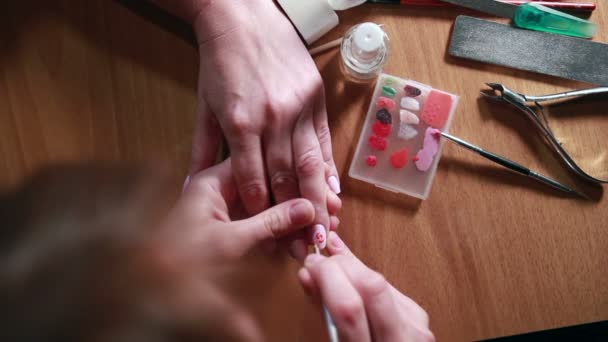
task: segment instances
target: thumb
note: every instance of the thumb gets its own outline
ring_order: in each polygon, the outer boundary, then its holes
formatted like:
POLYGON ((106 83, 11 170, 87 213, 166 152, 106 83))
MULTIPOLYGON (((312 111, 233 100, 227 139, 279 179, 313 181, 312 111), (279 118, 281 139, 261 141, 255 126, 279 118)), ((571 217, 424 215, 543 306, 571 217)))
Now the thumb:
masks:
POLYGON ((248 219, 234 222, 232 223, 236 225, 235 238, 244 243, 251 246, 268 239, 277 239, 311 225, 315 217, 315 213, 314 208, 311 202, 305 199, 293 199, 270 208, 248 219))

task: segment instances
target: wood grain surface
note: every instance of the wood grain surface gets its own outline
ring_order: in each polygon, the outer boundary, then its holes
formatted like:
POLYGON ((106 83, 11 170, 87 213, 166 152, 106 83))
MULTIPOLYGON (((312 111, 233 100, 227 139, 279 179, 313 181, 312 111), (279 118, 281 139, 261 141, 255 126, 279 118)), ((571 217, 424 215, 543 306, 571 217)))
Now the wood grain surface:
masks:
MULTIPOLYGON (((338 67, 338 50, 327 52, 316 59, 324 79, 335 154, 343 185, 342 237, 365 263, 385 274, 394 285, 422 305, 431 316, 431 326, 439 341, 468 341, 608 319, 608 203, 600 189, 586 185, 567 172, 541 140, 528 121, 512 109, 479 99, 485 82, 501 82, 520 92, 541 95, 590 85, 452 58, 446 52, 453 21, 459 13, 475 14, 466 10, 368 5, 340 14, 341 25, 321 41, 331 41, 362 20, 383 23, 391 38, 391 57, 385 72, 425 83, 462 96, 451 132, 594 195, 595 201, 576 201, 494 165, 454 145, 446 144, 430 198, 425 201, 394 195, 349 178, 347 172, 369 102, 371 87, 345 84, 338 67)), ((175 173, 176 194, 188 167, 196 101, 198 57, 188 29, 180 22, 136 1, 41 1, 8 1, 0 15, 0 186, 13 186, 42 165, 63 160, 165 161, 175 173)), ((260 304, 253 308, 271 341, 313 341, 326 339, 320 309, 308 301, 296 282, 296 262, 276 259, 258 265, 263 291, 259 291, 260 304)), ((605 148, 608 137, 607 99, 593 104, 567 107, 571 115, 561 121, 581 137, 567 142, 578 152, 589 138, 605 148), (582 107, 597 113, 576 117, 582 107)), ((608 42, 608 4, 598 0, 598 8, 591 19, 601 25, 596 41, 608 42)))

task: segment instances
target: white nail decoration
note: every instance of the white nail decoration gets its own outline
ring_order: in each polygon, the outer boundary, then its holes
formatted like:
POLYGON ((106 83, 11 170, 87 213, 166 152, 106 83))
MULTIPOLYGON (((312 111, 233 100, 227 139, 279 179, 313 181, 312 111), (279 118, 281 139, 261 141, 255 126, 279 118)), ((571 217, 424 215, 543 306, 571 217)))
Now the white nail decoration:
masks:
POLYGON ((403 97, 401 100, 401 107, 410 111, 418 112, 420 109, 420 104, 416 99, 409 97, 403 97))
POLYGON ((418 135, 418 130, 415 128, 403 122, 401 122, 399 127, 398 136, 400 138, 406 140, 412 139, 418 135))
POLYGON ((406 124, 413 125, 418 125, 420 121, 418 117, 415 114, 403 109, 401 110, 400 111, 400 121, 406 124))

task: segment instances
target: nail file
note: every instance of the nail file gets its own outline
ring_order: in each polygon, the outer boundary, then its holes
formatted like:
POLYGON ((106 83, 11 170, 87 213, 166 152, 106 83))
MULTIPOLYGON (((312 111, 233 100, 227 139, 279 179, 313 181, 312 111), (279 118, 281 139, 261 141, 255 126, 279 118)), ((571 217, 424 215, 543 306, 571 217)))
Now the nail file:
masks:
POLYGON ((494 22, 467 16, 459 16, 456 20, 449 48, 449 54, 453 56, 554 76, 601 85, 608 85, 608 45, 592 41, 541 32, 524 30, 494 22))

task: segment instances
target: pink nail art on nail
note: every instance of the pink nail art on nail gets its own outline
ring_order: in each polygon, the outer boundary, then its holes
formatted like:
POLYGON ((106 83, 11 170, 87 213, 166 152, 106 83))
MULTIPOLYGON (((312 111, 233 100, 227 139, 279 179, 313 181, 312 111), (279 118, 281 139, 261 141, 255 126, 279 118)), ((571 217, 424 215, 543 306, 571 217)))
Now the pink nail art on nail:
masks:
POLYGON ((313 226, 313 241, 316 246, 320 249, 324 249, 325 248, 327 244, 326 231, 323 225, 317 224, 313 226))

